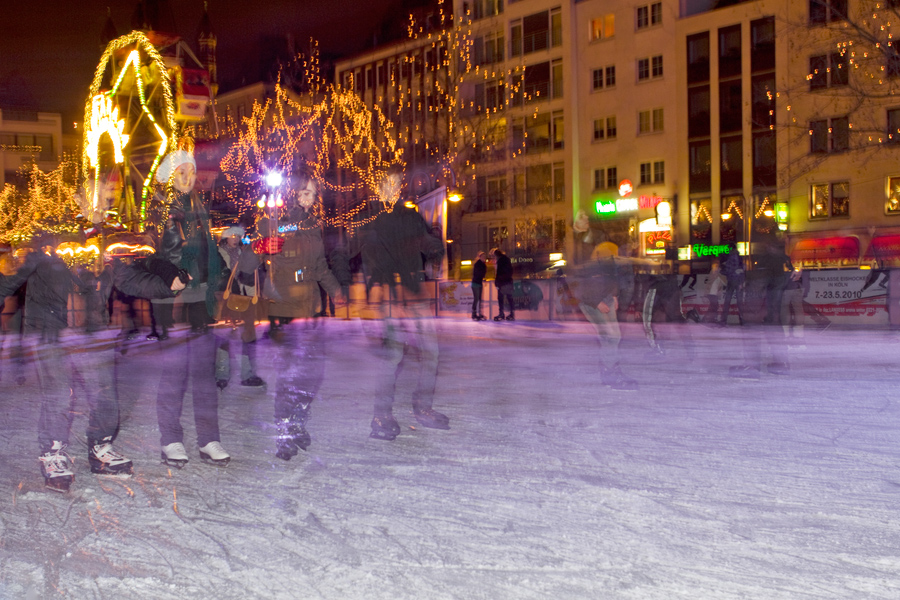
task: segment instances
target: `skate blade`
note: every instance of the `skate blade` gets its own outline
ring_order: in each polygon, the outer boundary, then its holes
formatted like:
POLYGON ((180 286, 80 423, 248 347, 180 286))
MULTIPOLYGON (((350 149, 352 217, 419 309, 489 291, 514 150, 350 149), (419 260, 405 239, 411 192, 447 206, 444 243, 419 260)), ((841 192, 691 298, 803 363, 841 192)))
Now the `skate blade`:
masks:
POLYGON ((161 457, 161 462, 169 466, 174 467, 177 469, 181 469, 189 462, 185 459, 181 460, 171 459, 167 458, 164 454, 161 457))
POLYGON ((202 461, 210 465, 224 467, 228 465, 231 459, 230 457, 222 459, 213 459, 212 457, 201 452, 200 455, 202 461))
POLYGON ((65 481, 61 481, 45 480, 45 489, 59 493, 65 494, 69 492, 72 479, 66 479, 65 481))
POLYGON ((133 477, 133 470, 121 471, 110 471, 106 470, 96 471, 92 470, 92 473, 100 477, 116 479, 129 479, 133 477))

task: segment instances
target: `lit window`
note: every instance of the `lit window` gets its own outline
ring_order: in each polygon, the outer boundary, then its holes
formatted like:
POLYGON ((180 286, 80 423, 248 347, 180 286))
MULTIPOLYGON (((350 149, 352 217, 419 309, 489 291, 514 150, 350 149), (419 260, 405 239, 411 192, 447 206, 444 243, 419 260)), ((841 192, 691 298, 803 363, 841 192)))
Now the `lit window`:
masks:
POLYGON ((590 40, 593 41, 611 38, 614 36, 615 30, 614 14, 608 14, 603 16, 592 19, 590 23, 590 40))

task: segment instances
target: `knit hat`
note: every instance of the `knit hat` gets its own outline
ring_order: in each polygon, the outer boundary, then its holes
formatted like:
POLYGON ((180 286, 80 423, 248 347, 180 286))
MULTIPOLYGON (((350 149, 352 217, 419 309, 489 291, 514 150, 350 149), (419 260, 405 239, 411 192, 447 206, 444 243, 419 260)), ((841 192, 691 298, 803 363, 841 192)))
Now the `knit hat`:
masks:
POLYGON ((240 226, 235 225, 227 228, 223 231, 221 235, 221 239, 226 239, 233 236, 236 236, 242 239, 245 234, 245 230, 240 226))
POLYGON ((187 163, 192 164, 196 170, 196 162, 192 154, 183 150, 177 150, 168 154, 161 162, 156 172, 156 178, 159 183, 166 183, 177 168, 183 164, 187 163))

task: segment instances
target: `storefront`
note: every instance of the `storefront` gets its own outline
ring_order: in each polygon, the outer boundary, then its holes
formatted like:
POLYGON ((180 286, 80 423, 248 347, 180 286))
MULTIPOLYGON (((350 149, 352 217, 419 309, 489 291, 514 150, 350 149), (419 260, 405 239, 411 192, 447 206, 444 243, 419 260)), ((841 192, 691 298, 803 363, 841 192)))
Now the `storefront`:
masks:
POLYGON ((857 236, 834 236, 832 237, 802 239, 796 242, 788 254, 796 267, 806 269, 843 268, 858 268, 860 263, 860 243, 857 236))

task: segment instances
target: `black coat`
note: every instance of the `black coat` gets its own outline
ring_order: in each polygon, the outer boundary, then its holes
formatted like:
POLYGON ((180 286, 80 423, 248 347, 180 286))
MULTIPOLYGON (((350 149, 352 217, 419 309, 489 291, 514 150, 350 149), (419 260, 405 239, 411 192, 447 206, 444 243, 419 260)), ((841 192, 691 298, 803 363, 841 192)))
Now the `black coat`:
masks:
POLYGON ((444 252, 442 240, 431 233, 430 229, 417 211, 404 207, 396 206, 392 211, 382 213, 373 221, 362 228, 363 243, 361 251, 369 289, 376 284, 394 284, 394 274, 399 274, 401 286, 414 293, 419 293, 420 283, 424 275, 424 261, 436 261, 443 257, 444 252))
POLYGON ((474 264, 471 282, 479 285, 483 284, 483 281, 486 274, 487 269, 485 261, 479 259, 474 264))
MULTIPOLYGON (((29 332, 58 332, 68 326, 68 302, 70 294, 76 292, 83 295, 88 312, 86 322, 88 329, 94 329, 104 325, 108 320, 106 308, 113 285, 130 296, 149 298, 166 298, 174 295, 170 288, 172 278, 168 281, 142 263, 131 268, 121 264, 108 266, 98 278, 88 272, 83 272, 81 277, 74 274, 61 258, 35 251, 27 257, 24 265, 13 275, 0 279, 0 300, 14 293, 22 284, 27 282, 25 305, 25 330, 29 332)), ((175 268, 175 277, 179 271, 175 268)))
POLYGON ((496 269, 495 284, 498 288, 503 285, 513 284, 513 270, 510 258, 501 252, 499 250, 496 254, 496 269))

